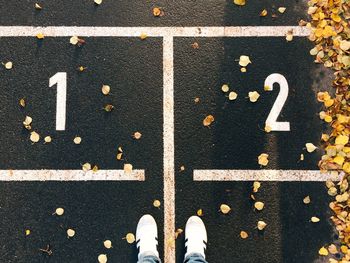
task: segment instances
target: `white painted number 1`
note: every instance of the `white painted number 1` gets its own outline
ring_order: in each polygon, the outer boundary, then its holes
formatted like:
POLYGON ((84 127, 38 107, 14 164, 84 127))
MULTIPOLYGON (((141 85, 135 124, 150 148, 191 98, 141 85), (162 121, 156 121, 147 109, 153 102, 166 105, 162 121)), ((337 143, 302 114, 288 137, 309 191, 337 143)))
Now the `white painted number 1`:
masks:
POLYGON ((273 85, 274 83, 278 83, 280 88, 280 90, 276 100, 266 120, 265 124, 270 127, 272 131, 290 131, 290 123, 288 122, 278 122, 277 119, 285 103, 288 96, 288 90, 289 92, 288 83, 286 79, 283 75, 277 73, 273 73, 266 78, 264 85, 265 87, 269 87, 268 91, 272 91, 273 89, 273 85))
POLYGON ((67 86, 67 73, 65 72, 57 72, 56 74, 49 79, 49 87, 51 87, 57 84, 57 89, 56 110, 56 129, 57 131, 61 131, 65 130, 66 118, 66 108, 67 86))

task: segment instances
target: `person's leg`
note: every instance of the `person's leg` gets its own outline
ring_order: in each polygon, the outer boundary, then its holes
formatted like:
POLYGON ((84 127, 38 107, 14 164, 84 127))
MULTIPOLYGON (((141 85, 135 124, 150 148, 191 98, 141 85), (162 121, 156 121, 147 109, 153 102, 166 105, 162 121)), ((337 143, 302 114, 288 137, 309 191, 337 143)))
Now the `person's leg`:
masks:
POLYGON ((203 255, 196 253, 192 253, 185 257, 184 263, 208 263, 203 256, 203 255))
POLYGON ((205 252, 207 240, 207 234, 204 223, 200 218, 196 216, 191 216, 188 220, 186 224, 185 231, 185 245, 187 249, 185 256, 184 263, 208 263, 205 259, 205 252))
POLYGON ((158 241, 157 240, 158 237, 157 232, 157 227, 156 223, 154 219, 151 215, 145 215, 141 217, 138 223, 136 231, 136 245, 139 250, 138 257, 138 263, 161 263, 161 260, 159 258, 159 254, 157 250, 158 241))

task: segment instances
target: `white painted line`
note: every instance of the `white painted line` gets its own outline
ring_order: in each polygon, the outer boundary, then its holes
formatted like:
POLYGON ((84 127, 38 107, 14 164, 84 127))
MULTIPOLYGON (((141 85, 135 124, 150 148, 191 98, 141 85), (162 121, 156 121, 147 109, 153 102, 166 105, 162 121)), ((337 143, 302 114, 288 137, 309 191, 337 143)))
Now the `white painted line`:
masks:
POLYGON ((326 173, 322 173, 317 170, 194 170, 193 177, 193 181, 307 181, 320 182, 328 180, 328 179, 336 181, 340 180, 342 176, 341 174, 335 177, 333 175, 326 173))
POLYGON ((163 38, 163 125, 164 169, 164 215, 164 263, 170 263, 175 262, 175 185, 174 162, 174 80, 173 37, 169 36, 163 38))
POLYGON ((67 73, 65 72, 57 72, 56 74, 49 79, 49 87, 53 87, 52 86, 57 84, 56 106, 56 130, 60 131, 64 131, 65 130, 66 118, 66 109, 67 87, 67 73))
POLYGON ((39 33, 43 33, 45 36, 52 37, 62 37, 75 36, 73 35, 84 37, 139 37, 143 33, 147 34, 150 37, 234 37, 278 37, 285 36, 288 31, 292 30, 294 36, 308 36, 310 31, 307 27, 293 26, 249 26, 235 27, 231 26, 225 27, 88 27, 60 26, 50 27, 14 26, 0 26, 0 37, 6 37, 35 36, 39 33))
POLYGON ((99 170, 96 172, 90 171, 86 172, 82 170, 0 170, 0 181, 145 181, 145 174, 144 170, 134 170, 130 173, 125 173, 124 170, 99 170))

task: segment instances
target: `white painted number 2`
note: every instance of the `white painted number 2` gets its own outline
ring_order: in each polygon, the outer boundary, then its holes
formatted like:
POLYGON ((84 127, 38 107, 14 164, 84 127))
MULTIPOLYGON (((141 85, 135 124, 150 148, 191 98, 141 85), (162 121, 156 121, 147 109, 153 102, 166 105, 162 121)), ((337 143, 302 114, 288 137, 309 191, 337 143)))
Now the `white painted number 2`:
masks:
POLYGON ((66 118, 66 108, 67 86, 67 73, 65 72, 57 72, 56 74, 49 79, 49 87, 51 87, 57 84, 57 89, 56 110, 56 130, 59 131, 63 131, 65 130, 66 118))
POLYGON ((272 131, 290 131, 290 123, 288 122, 278 122, 277 119, 285 103, 288 96, 289 86, 288 88, 288 83, 286 79, 283 75, 277 73, 273 73, 266 78, 264 85, 265 87, 269 87, 268 91, 272 91, 273 90, 273 86, 274 82, 279 84, 280 90, 276 100, 266 120, 265 124, 270 127, 272 131))

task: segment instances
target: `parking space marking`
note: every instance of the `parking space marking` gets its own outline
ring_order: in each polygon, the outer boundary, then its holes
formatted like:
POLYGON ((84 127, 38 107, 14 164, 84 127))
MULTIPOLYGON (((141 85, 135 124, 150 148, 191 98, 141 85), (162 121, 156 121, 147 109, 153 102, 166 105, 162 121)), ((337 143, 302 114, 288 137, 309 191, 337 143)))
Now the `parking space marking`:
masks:
POLYGON ((295 26, 246 26, 236 27, 232 26, 222 27, 85 27, 59 26, 55 27, 51 26, 47 27, 17 26, 0 26, 0 37, 15 37, 36 36, 39 32, 49 37, 66 37, 70 36, 93 37, 138 37, 143 33, 150 37, 232 37, 280 37, 285 36, 287 32, 292 30, 294 36, 309 36, 309 29, 305 27, 295 26))
MULTIPOLYGON (((286 33, 292 30, 295 37, 305 37, 309 35, 309 28, 297 26, 247 26, 235 27, 231 26, 225 27, 95 27, 55 26, 43 27, 21 26, 0 26, 0 37, 35 37, 39 32, 48 37, 69 37, 73 36, 88 37, 139 37, 143 33, 150 37, 163 37, 163 118, 164 176, 163 180, 164 186, 163 198, 164 202, 164 263, 175 263, 175 172, 174 165, 175 161, 174 152, 174 52, 173 41, 174 37, 285 37, 286 33)), ((100 170, 95 173, 91 171, 87 172, 80 170, 0 170, 0 181, 55 181, 122 180, 130 180, 145 181, 144 170, 135 170, 130 174, 126 174, 121 170, 100 170)), ((256 171, 248 170, 194 170, 194 181, 211 181, 260 180, 295 181, 306 181, 307 177, 313 181, 321 181, 321 176, 315 171, 305 171, 303 176, 301 171, 260 170, 256 171)), ((322 175, 322 182, 326 179, 326 175, 322 175)))
POLYGON ((125 173, 124 170, 99 170, 95 172, 91 171, 86 172, 82 170, 50 170, 45 169, 41 170, 0 170, 0 181, 145 181, 145 174, 144 170, 134 170, 130 173, 125 173))
POLYGON ((175 155, 174 144, 174 56, 173 37, 164 37, 163 40, 163 122, 164 164, 164 176, 163 180, 164 184, 164 246, 164 256, 165 262, 175 262, 175 186, 174 164, 175 160, 174 153, 175 155))
POLYGON ((194 170, 193 175, 193 180, 196 181, 304 181, 321 182, 329 180, 338 181, 342 178, 341 173, 337 176, 327 173, 322 173, 318 170, 194 170))

